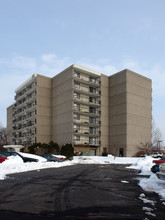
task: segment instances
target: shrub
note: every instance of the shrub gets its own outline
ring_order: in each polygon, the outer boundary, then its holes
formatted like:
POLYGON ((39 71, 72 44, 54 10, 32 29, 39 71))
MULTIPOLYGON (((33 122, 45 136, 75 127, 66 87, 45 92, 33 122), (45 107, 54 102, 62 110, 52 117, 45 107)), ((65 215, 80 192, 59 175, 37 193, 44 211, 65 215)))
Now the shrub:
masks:
POLYGON ((60 149, 58 144, 53 142, 52 140, 49 144, 43 143, 44 144, 39 143, 35 143, 28 147, 29 154, 30 153, 39 155, 42 154, 59 154, 59 149, 60 149))
POLYGON ((65 158, 67 159, 71 159, 73 157, 74 153, 74 149, 72 145, 73 144, 65 144, 67 145, 63 145, 61 148, 61 154, 67 157, 65 158))

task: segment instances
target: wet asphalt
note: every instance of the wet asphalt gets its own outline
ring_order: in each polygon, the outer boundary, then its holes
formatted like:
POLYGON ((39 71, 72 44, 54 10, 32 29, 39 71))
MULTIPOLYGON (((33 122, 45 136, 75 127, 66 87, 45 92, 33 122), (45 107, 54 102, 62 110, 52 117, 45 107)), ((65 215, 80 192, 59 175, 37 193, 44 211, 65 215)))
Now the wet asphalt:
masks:
POLYGON ((124 165, 118 165, 108 164, 106 165, 77 165, 58 168, 53 168, 33 171, 29 172, 10 175, 6 180, 0 182, 0 220, 22 220, 73 219, 142 219, 165 219, 165 206, 157 194, 150 192, 145 192, 138 186, 138 178, 148 178, 143 176, 139 176, 139 172, 128 168, 124 165), (145 200, 141 197, 141 193, 145 194, 145 200))

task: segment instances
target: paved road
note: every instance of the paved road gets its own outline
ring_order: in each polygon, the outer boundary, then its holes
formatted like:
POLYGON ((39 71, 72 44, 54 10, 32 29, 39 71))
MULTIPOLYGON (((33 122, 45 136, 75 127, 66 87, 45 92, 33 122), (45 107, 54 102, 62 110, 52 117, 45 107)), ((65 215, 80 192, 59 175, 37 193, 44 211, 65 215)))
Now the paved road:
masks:
POLYGON ((0 181, 0 220, 17 220, 22 219, 27 220, 68 219, 149 219, 164 219, 165 207, 156 194, 144 192, 137 184, 137 171, 126 169, 124 165, 77 165, 73 166, 29 172, 11 175, 6 181, 0 181), (149 204, 144 204, 142 200, 139 197, 141 193, 145 193, 147 199, 155 201, 155 205, 149 204), (155 217, 145 213, 143 207, 153 208, 152 214, 156 215, 155 217))

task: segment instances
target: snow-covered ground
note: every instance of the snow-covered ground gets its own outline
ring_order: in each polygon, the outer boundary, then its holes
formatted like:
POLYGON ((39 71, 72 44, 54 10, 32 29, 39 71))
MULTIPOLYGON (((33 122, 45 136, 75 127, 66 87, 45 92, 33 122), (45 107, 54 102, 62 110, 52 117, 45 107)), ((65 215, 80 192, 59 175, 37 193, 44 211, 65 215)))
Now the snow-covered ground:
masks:
MULTIPOLYGON (((32 157, 40 160, 38 161, 40 162, 23 163, 22 159, 18 156, 14 157, 14 156, 9 157, 7 160, 0 164, 0 180, 4 180, 7 176, 9 174, 29 171, 34 170, 38 170, 48 168, 57 168, 65 166, 69 166, 79 164, 131 164, 127 167, 130 168, 141 170, 141 175, 148 175, 151 177, 147 178, 148 177, 140 178, 139 176, 139 185, 146 191, 150 191, 155 192, 159 194, 161 199, 165 201, 165 181, 158 179, 155 174, 153 174, 150 170, 153 165, 153 158, 151 157, 138 158, 132 157, 134 158, 122 157, 115 157, 111 155, 107 157, 103 157, 95 156, 91 157, 79 156, 74 157, 72 161, 56 162, 45 162, 45 159, 42 158, 35 155, 27 154, 26 155, 25 153, 21 155, 27 157, 32 157)), ((146 199, 144 198, 142 197, 142 199, 146 199)))

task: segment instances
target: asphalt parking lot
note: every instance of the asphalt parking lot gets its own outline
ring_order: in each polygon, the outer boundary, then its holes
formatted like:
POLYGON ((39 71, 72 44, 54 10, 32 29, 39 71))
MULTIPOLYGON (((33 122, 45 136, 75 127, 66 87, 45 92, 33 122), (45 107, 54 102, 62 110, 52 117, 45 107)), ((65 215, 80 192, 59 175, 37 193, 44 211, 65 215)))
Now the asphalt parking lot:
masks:
POLYGON ((32 220, 63 219, 164 219, 165 208, 157 194, 143 191, 138 185, 138 172, 135 170, 129 169, 122 165, 79 165, 39 170, 11 175, 5 180, 0 182, 0 220, 11 220, 28 219, 32 220), (149 203, 146 204, 140 197, 143 192, 147 201, 154 201, 154 205, 149 203), (146 208, 151 209, 151 212, 147 212, 146 208))

